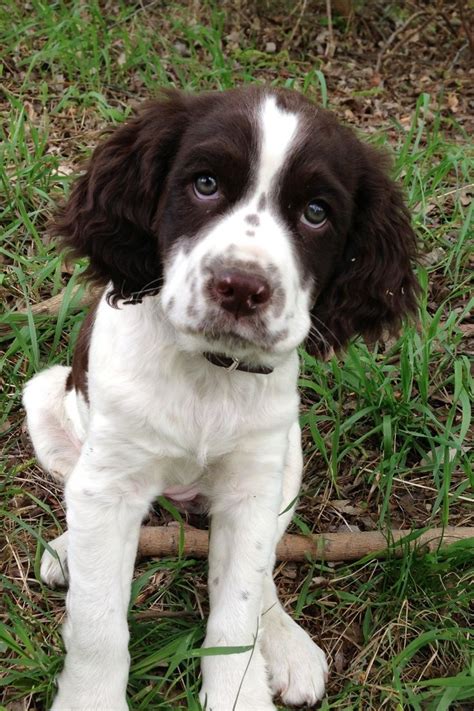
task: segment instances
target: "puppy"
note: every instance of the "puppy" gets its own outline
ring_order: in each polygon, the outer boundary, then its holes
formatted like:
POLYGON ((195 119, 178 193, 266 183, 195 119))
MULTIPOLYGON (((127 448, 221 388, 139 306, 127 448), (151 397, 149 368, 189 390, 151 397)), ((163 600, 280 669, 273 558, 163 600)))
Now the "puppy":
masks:
MULTIPOLYGON (((271 697, 279 693, 285 704, 315 704, 323 695, 327 669, 325 655, 280 605, 272 577, 276 544, 290 521, 301 482, 302 456, 298 415, 298 346, 306 340, 308 350, 320 355, 342 347, 357 333, 375 340, 383 329, 397 330, 404 315, 415 310, 417 285, 410 264, 416 244, 399 188, 388 178, 385 158, 338 124, 334 117, 295 92, 256 86, 194 96, 170 90, 144 107, 97 148, 56 221, 53 231, 75 257, 88 257, 88 279, 105 287, 101 299, 85 321, 71 367, 54 366, 31 379, 24 391, 29 430, 40 464, 65 482, 68 531, 53 544, 70 572, 64 637, 67 653, 53 709, 124 710, 129 663, 127 613, 140 524, 154 498, 162 494, 183 502, 204 495, 211 518, 209 565, 210 610, 204 647, 249 646, 248 652, 203 657, 201 703, 209 711, 265 711, 275 708, 271 697)), ((54 557, 45 552, 42 569, 44 580, 57 583, 61 571, 54 557)))

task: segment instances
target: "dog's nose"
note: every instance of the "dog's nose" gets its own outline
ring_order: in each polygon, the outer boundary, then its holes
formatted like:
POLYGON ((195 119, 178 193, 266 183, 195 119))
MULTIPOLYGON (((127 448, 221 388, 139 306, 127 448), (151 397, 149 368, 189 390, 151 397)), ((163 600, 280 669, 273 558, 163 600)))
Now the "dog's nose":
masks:
POLYGON ((250 315, 269 301, 271 293, 270 287, 267 281, 262 277, 254 274, 250 274, 237 270, 225 270, 216 275, 211 285, 211 289, 213 297, 222 308, 234 314, 236 318, 243 316, 250 315))

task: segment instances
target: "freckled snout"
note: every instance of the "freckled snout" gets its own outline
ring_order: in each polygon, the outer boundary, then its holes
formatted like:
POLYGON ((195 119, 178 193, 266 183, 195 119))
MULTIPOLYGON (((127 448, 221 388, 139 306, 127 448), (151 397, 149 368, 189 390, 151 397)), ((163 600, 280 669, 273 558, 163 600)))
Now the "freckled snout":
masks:
POLYGON ((212 299, 225 310, 233 314, 237 318, 254 314, 265 306, 270 299, 271 289, 268 283, 262 276, 248 273, 235 269, 229 269, 215 274, 210 285, 210 292, 212 299))

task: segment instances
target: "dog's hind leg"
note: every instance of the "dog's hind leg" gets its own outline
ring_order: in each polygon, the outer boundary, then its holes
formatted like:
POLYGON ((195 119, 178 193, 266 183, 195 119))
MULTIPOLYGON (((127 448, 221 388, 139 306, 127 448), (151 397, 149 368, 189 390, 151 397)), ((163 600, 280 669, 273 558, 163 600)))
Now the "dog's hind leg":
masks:
MULTIPOLYGON (((23 404, 26 410, 28 429, 38 462, 55 479, 64 483, 70 474, 78 460, 82 444, 83 428, 77 393, 73 390, 67 391, 66 384, 71 368, 57 365, 43 371, 31 379, 25 387, 23 395, 23 404)), ((48 550, 44 551, 41 563, 41 578, 48 585, 53 587, 67 584, 67 564, 66 559, 68 534, 66 532, 48 544, 55 551, 56 557, 48 550)))
MULTIPOLYGON (((280 694, 285 704, 294 705, 306 704, 312 706, 323 696, 328 669, 325 654, 312 640, 308 634, 286 613, 278 599, 276 588, 272 575, 273 563, 265 577, 262 622, 261 650, 267 665, 270 685, 273 694, 280 694)), ((296 422, 289 434, 289 449, 284 474, 282 512, 278 521, 278 539, 282 536, 292 517, 300 488, 303 464, 300 427, 296 422)))
POLYGON ((73 469, 79 457, 81 446, 82 425, 78 408, 77 397, 75 390, 66 391, 66 382, 71 369, 68 367, 56 365, 37 374, 26 384, 23 394, 23 404, 26 410, 28 429, 38 461, 43 468, 59 481, 65 481, 73 469))

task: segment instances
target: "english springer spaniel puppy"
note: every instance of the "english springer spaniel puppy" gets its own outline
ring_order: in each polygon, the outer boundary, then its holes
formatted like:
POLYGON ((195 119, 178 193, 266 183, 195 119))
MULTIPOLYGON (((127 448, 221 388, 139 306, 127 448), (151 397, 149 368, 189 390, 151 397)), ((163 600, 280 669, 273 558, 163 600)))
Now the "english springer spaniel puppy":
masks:
MULTIPOLYGON (((214 711, 265 711, 276 708, 271 698, 279 694, 285 704, 314 705, 322 696, 328 669, 324 653, 281 607, 272 577, 276 544, 290 522, 300 487, 302 456, 298 411, 298 346, 303 343, 318 356, 342 347, 357 333, 374 340, 383 330, 396 331, 404 315, 415 310, 417 286, 410 264, 416 244, 399 188, 388 178, 386 160, 373 148, 362 143, 328 113, 293 91, 256 86, 194 96, 171 90, 145 106, 97 148, 56 221, 53 231, 76 257, 88 257, 87 277, 105 287, 101 298, 84 323, 72 367, 52 366, 29 381, 23 394, 29 430, 40 464, 65 483, 68 530, 53 545, 70 573, 64 636, 67 653, 53 710, 125 711, 129 662, 127 613, 140 524, 158 494, 185 502, 199 495, 206 498, 211 519, 209 562, 210 611, 204 647, 250 646, 250 652, 202 656, 202 707, 214 711)), ((43 579, 51 584, 61 580, 61 565, 46 551, 42 565, 43 579)))

